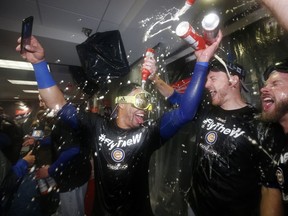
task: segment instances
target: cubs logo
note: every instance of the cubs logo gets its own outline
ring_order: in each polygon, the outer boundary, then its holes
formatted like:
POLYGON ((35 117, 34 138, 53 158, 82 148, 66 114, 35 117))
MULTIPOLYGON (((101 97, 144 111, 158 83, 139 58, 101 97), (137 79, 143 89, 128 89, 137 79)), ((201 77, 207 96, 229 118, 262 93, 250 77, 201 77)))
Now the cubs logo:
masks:
POLYGON ((280 186, 282 186, 284 183, 284 179, 283 170, 279 167, 278 166, 276 173, 277 180, 280 186))
POLYGON ((215 131, 211 131, 209 132, 205 135, 205 139, 207 144, 212 145, 216 142, 218 137, 216 132, 215 131))
POLYGON ((125 153, 122 149, 118 148, 115 148, 111 153, 111 157, 113 160, 113 161, 117 162, 121 162, 123 161, 125 157, 125 153))

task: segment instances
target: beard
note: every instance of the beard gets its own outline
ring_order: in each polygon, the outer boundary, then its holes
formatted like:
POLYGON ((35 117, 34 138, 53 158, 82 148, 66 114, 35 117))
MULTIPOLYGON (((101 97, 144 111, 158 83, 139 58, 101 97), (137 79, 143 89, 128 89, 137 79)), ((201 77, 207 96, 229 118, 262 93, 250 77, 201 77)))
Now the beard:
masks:
POLYGON ((221 107, 227 100, 227 91, 230 91, 226 89, 219 89, 218 91, 217 89, 217 93, 216 97, 212 99, 210 95, 210 98, 212 105, 221 107))
POLYGON ((261 118, 263 121, 272 122, 279 122, 280 119, 287 113, 288 113, 288 100, 286 97, 286 99, 281 101, 277 103, 275 103, 275 109, 271 112, 267 113, 262 111, 261 118))

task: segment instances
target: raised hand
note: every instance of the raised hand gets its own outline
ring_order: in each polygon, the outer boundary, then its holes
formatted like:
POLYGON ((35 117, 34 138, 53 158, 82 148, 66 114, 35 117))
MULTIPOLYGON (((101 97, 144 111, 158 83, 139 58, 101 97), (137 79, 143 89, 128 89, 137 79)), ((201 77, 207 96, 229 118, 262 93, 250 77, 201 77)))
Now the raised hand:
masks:
MULTIPOLYGON (((45 56, 43 47, 41 45, 38 41, 34 36, 31 36, 31 40, 30 45, 26 45, 23 53, 21 53, 22 58, 33 64, 35 64, 45 60, 45 56)), ((21 41, 21 37, 17 40, 18 44, 16 48, 16 51, 20 53, 21 49, 20 47, 21 41)))
POLYGON ((215 53, 218 48, 223 36, 221 30, 219 30, 219 32, 217 36, 216 41, 209 46, 207 44, 205 49, 203 49, 196 51, 195 52, 196 57, 198 62, 209 62, 209 60, 213 57, 215 53))
POLYGON ((30 166, 32 166, 35 162, 35 157, 32 153, 32 150, 28 152, 23 158, 28 164, 30 166))

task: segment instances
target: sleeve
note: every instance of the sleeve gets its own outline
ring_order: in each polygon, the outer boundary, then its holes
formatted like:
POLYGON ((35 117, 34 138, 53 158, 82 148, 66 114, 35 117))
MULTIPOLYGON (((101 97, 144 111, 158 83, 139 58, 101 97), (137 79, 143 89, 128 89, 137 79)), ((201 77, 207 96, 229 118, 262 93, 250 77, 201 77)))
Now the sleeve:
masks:
POLYGON ((172 111, 164 114, 161 119, 160 130, 161 137, 164 139, 168 139, 174 135, 183 125, 194 118, 197 112, 198 107, 201 101, 202 95, 206 80, 206 76, 208 71, 208 62, 197 62, 195 66, 194 71, 193 77, 190 82, 184 94, 181 99, 178 109, 172 111))
POLYGON ((50 176, 54 176, 55 172, 59 169, 60 171, 61 166, 65 166, 66 163, 78 154, 80 153, 80 147, 72 147, 74 148, 70 148, 62 152, 56 161, 48 168, 48 172, 50 176))
POLYGON ((68 123, 73 129, 77 129, 79 128, 79 124, 77 115, 77 111, 76 107, 71 104, 72 103, 66 103, 58 113, 58 117, 63 121, 66 123, 68 123))
POLYGON ((173 93, 169 98, 168 96, 168 100, 171 104, 175 105, 173 104, 177 104, 179 105, 181 101, 182 95, 183 94, 178 93, 175 89, 173 93))
POLYGON ((12 168, 14 172, 19 178, 24 176, 26 173, 28 168, 28 164, 27 161, 26 161, 23 159, 19 159, 17 162, 12 168))
POLYGON ((39 140, 40 146, 46 146, 51 145, 52 141, 51 142, 51 137, 49 136, 45 137, 43 139, 39 140))
POLYGON ((281 152, 283 152, 283 148, 285 148, 285 142, 282 141, 286 139, 283 137, 282 130, 278 124, 266 124, 263 122, 259 122, 257 126, 257 134, 260 145, 257 149, 258 153, 255 158, 258 160, 258 166, 260 169, 260 176, 261 184, 266 187, 271 188, 279 188, 279 185, 277 179, 276 173, 278 168, 278 160, 281 156, 281 152))

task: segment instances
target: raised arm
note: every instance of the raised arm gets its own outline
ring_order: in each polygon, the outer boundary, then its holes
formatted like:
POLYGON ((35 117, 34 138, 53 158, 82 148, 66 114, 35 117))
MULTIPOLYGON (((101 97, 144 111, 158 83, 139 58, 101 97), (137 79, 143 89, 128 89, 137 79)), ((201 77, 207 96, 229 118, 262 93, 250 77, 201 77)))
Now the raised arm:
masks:
MULTIPOLYGON (((33 35, 31 38, 31 43, 25 47, 25 51, 21 55, 22 57, 32 64, 35 72, 35 77, 37 82, 40 95, 43 100, 49 108, 54 109, 61 109, 66 103, 66 102, 62 93, 58 87, 53 79, 51 74, 47 66, 45 59, 44 49, 38 41, 33 35)), ((20 48, 21 38, 19 38, 17 42, 18 42, 18 46, 16 47, 16 51, 20 52, 20 48)))
POLYGON ((202 95, 206 80, 206 76, 208 71, 208 67, 209 61, 214 55, 221 41, 222 37, 222 33, 220 30, 217 39, 214 43, 202 50, 196 51, 195 53, 197 60, 194 70, 193 77, 190 82, 184 94, 181 98, 180 104, 178 109, 172 111, 164 114, 161 120, 161 126, 160 131, 162 138, 167 139, 171 137, 186 123, 194 118, 196 114, 197 110, 202 98, 202 95))
POLYGON ((278 21, 280 25, 288 31, 288 16, 287 12, 288 8, 288 1, 286 0, 261 0, 266 7, 268 8, 278 21))
POLYGON ((148 78, 152 81, 158 91, 165 97, 169 97, 173 94, 174 90, 173 88, 161 79, 159 77, 157 74, 157 72, 156 61, 154 57, 146 57, 143 65, 141 66, 144 68, 148 70, 151 74, 148 78))

